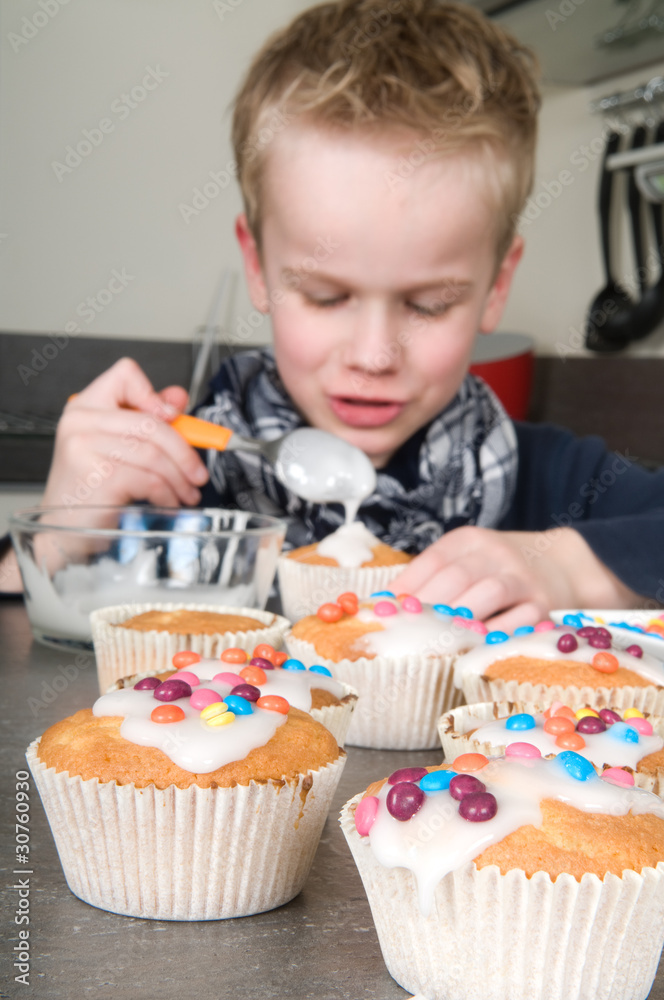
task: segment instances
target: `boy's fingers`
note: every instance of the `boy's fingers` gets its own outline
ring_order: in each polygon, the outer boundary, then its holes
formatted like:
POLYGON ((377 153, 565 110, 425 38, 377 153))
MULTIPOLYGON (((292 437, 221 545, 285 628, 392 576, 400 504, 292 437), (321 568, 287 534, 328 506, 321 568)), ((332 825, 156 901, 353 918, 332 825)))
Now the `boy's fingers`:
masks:
MULTIPOLYGON (((174 405, 169 397, 163 399, 154 389, 150 381, 137 363, 129 358, 122 358, 79 393, 71 403, 77 408, 85 408, 89 406, 99 409, 120 407, 138 410, 152 414, 162 420, 172 419, 181 409, 174 405)), ((184 395, 186 404, 186 391, 182 389, 184 395)), ((177 389, 182 387, 169 387, 177 389)))
POLYGON ((531 601, 525 601, 506 611, 487 620, 486 623, 490 630, 499 630, 511 633, 517 628, 524 625, 535 625, 540 621, 547 617, 547 613, 540 608, 537 604, 531 601))

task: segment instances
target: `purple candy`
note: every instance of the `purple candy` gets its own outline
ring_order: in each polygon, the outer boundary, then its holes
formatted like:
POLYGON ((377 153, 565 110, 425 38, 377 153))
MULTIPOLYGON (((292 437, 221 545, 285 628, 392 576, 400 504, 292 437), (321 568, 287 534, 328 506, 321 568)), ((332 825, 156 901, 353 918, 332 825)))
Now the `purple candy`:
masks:
POLYGON ((182 698, 191 696, 192 692, 191 686, 186 682, 179 679, 168 679, 157 686, 154 690, 154 698, 160 701, 169 702, 182 698))
POLYGON ((389 812, 394 818, 400 821, 407 821, 418 812, 426 798, 425 794, 419 786, 411 782, 399 782, 390 789, 386 799, 386 805, 389 812))
POLYGON ((560 652, 567 653, 574 651, 578 648, 578 642, 576 637, 570 633, 565 633, 557 640, 557 647, 560 652))
POLYGON ((584 626, 579 628, 577 632, 577 636, 584 638, 589 638, 597 633, 597 628, 594 626, 584 626))
POLYGON ((388 779, 388 785, 395 785, 402 782, 410 782, 414 783, 420 780, 427 772, 426 768, 422 767, 406 767, 393 772, 388 779))
POLYGON ((483 822, 491 819, 497 814, 497 801, 493 794, 485 791, 478 791, 465 796, 460 803, 459 808, 459 815, 464 819, 471 822, 483 822))
POLYGON ((149 690, 156 689, 161 683, 157 677, 147 677, 138 681, 134 686, 134 690, 149 690))
POLYGON ((596 633, 588 639, 588 642, 591 647, 599 649, 607 649, 611 648, 612 643, 610 635, 608 637, 604 635, 600 635, 596 633))
POLYGON ((239 696, 250 702, 256 702, 262 694, 259 688, 247 683, 234 686, 229 694, 239 696))
POLYGON ((485 792, 486 786, 477 778, 469 774, 458 774, 450 781, 449 790, 453 798, 457 800, 462 800, 467 796, 473 794, 479 794, 485 792))
POLYGON ((625 651, 629 654, 638 658, 642 658, 643 654, 643 650, 641 646, 637 644, 633 644, 627 647, 625 651))
POLYGON ((592 716, 583 716, 578 722, 576 726, 577 732, 584 734, 593 734, 603 732, 606 730, 607 726, 606 722, 600 717, 592 716))
POLYGON ((607 708, 599 710, 599 718, 608 726, 612 725, 622 720, 619 714, 612 710, 607 708))
POLYGON ((264 670, 272 670, 275 668, 273 663, 267 659, 262 657, 252 657, 250 661, 249 665, 258 667, 264 670))
POLYGON ((612 638, 611 633, 606 628, 602 627, 597 627, 596 632, 597 635, 610 639, 612 638))

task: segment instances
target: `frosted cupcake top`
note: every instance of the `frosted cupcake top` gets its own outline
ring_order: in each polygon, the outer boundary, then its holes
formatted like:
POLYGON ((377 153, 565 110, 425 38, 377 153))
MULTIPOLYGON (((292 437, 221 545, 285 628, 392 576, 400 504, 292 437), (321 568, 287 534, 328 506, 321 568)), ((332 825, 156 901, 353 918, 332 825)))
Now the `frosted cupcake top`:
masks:
MULTIPOLYGON (((515 743, 526 742, 536 747, 543 757, 566 750, 573 750, 596 766, 629 767, 635 770, 641 759, 662 749, 664 739, 653 732, 653 727, 640 711, 634 708, 625 710, 622 717, 618 712, 607 708, 598 710, 586 708, 575 711, 561 703, 555 703, 543 714, 517 713, 485 723, 473 731, 471 738, 479 744, 489 744, 494 747, 505 747, 515 743)), ((626 774, 629 783, 633 783, 631 776, 626 774)))
POLYGON ((545 799, 553 799, 570 805, 583 812, 616 815, 652 813, 664 820, 664 804, 658 796, 640 789, 622 787, 598 776, 590 763, 574 751, 565 751, 552 759, 530 756, 488 758, 480 754, 464 754, 456 758, 450 769, 403 768, 394 772, 375 795, 366 795, 357 805, 354 816, 357 833, 367 838, 376 860, 386 868, 401 867, 411 871, 416 879, 420 908, 425 915, 429 913, 436 886, 446 875, 478 857, 484 851, 524 825, 542 826, 541 802, 545 799))
POLYGON ((555 627, 553 623, 548 623, 548 630, 526 627, 517 630, 512 637, 502 632, 488 632, 482 645, 459 657, 455 665, 454 683, 458 687, 462 686, 463 678, 470 675, 481 675, 493 664, 498 661, 514 657, 523 657, 535 659, 575 661, 588 664, 606 674, 608 687, 611 683, 611 674, 619 667, 627 668, 658 687, 664 686, 664 663, 645 653, 636 642, 624 650, 618 647, 607 630, 601 627, 587 626, 577 629, 567 626, 555 627))
MULTIPOLYGON (((311 709, 311 688, 324 688, 339 698, 343 697, 343 686, 333 680, 325 667, 313 667, 307 671, 299 661, 277 656, 254 656, 248 664, 246 651, 240 649, 225 650, 221 660, 204 660, 195 652, 181 651, 172 658, 177 671, 162 682, 158 677, 143 677, 133 687, 112 691, 100 697, 92 707, 95 716, 123 716, 120 734, 131 743, 160 749, 178 766, 193 773, 207 773, 244 758, 254 749, 265 745, 285 721, 291 704, 306 711, 311 709), (279 659, 282 666, 276 667, 273 659, 279 659)), ((269 654, 271 647, 264 644, 256 649, 269 654)))

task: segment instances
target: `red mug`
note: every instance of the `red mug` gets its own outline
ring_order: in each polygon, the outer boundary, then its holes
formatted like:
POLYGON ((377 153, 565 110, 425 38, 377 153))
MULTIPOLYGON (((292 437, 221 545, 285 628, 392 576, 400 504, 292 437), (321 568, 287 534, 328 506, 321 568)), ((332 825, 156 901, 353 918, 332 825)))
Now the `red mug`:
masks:
POLYGON ((532 388, 534 361, 534 343, 531 337, 515 333, 478 334, 471 361, 470 372, 482 378, 497 395, 509 416, 515 420, 523 420, 527 418, 532 388))

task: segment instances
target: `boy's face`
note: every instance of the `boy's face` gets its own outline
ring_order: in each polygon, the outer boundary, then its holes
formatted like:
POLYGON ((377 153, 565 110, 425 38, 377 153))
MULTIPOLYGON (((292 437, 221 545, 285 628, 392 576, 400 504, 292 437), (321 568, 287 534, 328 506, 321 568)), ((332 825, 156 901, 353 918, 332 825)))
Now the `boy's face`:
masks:
POLYGON ((480 167, 461 155, 422 162, 416 136, 391 133, 369 136, 294 125, 277 136, 270 147, 264 170, 262 245, 260 258, 243 216, 238 220, 237 229, 254 306, 272 314, 275 355, 280 375, 295 405, 310 424, 333 433, 363 450, 380 469, 400 446, 453 399, 467 371, 476 333, 491 331, 499 320, 522 247, 517 239, 496 274, 494 213, 485 194, 480 167))

